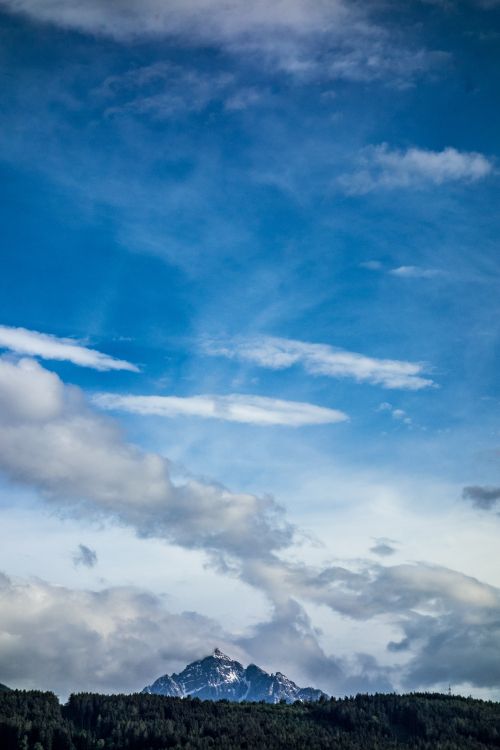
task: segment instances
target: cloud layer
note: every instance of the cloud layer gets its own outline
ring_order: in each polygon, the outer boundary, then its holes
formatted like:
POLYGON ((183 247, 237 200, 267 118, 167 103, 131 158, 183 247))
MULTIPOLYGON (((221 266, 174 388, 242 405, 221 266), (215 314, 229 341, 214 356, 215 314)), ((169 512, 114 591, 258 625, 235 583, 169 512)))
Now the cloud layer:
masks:
MULTIPOLYGON (((361 688, 390 689, 395 684, 413 688, 450 682, 488 687, 500 685, 500 590, 448 568, 419 563, 388 566, 354 560, 342 566, 313 567, 288 559, 295 533, 272 498, 233 493, 218 485, 193 480, 177 486, 171 479, 168 460, 128 444, 112 421, 97 414, 86 404, 79 389, 64 385, 58 377, 32 360, 0 361, 0 469, 10 479, 35 488, 60 512, 126 525, 141 536, 165 539, 186 548, 203 550, 222 574, 235 576, 264 594, 272 606, 272 619, 257 626, 254 632, 228 640, 278 668, 290 668, 293 676, 318 676, 320 686, 338 692, 361 688), (398 672, 377 663, 371 654, 358 654, 350 666, 325 654, 306 612, 310 604, 329 608, 333 614, 366 623, 381 618, 399 630, 401 638, 388 643, 388 653, 404 654, 408 659, 398 672), (275 651, 279 638, 288 648, 275 651)), ((0 585, 0 664, 4 681, 11 681, 16 669, 18 684, 52 686, 61 692, 71 689, 133 689, 155 676, 162 656, 188 660, 207 651, 207 643, 220 642, 221 628, 195 615, 169 616, 153 596, 128 589, 109 589, 98 593, 73 591, 40 583, 18 585, 2 577, 0 585)), ((378 547, 373 551, 382 555, 390 550, 378 547)))
POLYGON ((139 372, 139 368, 128 362, 114 358, 98 351, 86 347, 76 341, 18 327, 9 327, 0 325, 0 348, 6 349, 19 354, 39 357, 50 360, 68 361, 79 366, 86 367, 101 371, 118 370, 125 370, 133 372, 139 372))
POLYGON ((191 45, 217 45, 238 56, 301 77, 316 77, 366 82, 381 79, 403 86, 447 58, 444 53, 415 46, 393 31, 387 29, 372 18, 368 6, 362 3, 348 3, 344 0, 278 0, 272 4, 259 0, 249 3, 239 0, 148 0, 138 3, 134 0, 89 0, 84 4, 74 0, 0 0, 0 6, 9 11, 26 15, 41 22, 46 22, 92 35, 107 36, 123 42, 144 38, 170 37, 174 41, 187 39, 191 45))
POLYGON ((234 394, 225 396, 205 395, 186 397, 162 396, 141 396, 101 393, 93 397, 93 401, 99 408, 122 411, 144 415, 154 415, 163 417, 190 416, 259 425, 280 425, 293 427, 306 425, 336 423, 348 420, 347 415, 343 412, 310 404, 256 396, 234 394))
POLYGON ((249 362, 268 369, 281 370, 300 364, 310 374, 338 378, 350 378, 358 382, 366 382, 388 388, 411 390, 418 390, 432 386, 433 380, 423 377, 425 369, 423 364, 396 360, 378 359, 332 347, 328 345, 274 337, 258 337, 250 339, 227 342, 207 341, 203 342, 203 350, 206 354, 249 362))

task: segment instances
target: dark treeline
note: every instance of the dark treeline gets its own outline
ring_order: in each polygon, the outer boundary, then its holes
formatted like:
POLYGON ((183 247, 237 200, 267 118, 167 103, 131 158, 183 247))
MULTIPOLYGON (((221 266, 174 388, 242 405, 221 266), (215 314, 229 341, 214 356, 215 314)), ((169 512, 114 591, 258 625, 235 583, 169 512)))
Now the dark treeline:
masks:
POLYGON ((322 750, 328 748, 339 750, 388 750, 392 748, 411 750, 477 750, 500 747, 500 704, 440 694, 382 695, 359 695, 353 698, 324 700, 310 704, 280 704, 215 702, 137 694, 107 696, 87 693, 72 695, 66 705, 61 706, 53 693, 14 691, 0 693, 0 750, 152 750, 214 748, 228 750, 280 749, 295 750, 322 750))

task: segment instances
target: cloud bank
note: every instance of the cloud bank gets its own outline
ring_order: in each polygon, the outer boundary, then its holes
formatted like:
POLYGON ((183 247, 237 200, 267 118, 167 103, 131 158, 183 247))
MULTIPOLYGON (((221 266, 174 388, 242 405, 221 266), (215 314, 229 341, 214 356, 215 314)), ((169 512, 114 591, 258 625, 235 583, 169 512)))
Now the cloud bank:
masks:
POLYGON ((422 376, 425 369, 423 364, 396 360, 371 358, 365 355, 340 349, 324 344, 319 344, 281 338, 263 336, 249 339, 224 342, 213 340, 203 342, 202 349, 207 355, 221 356, 254 364, 266 368, 276 370, 286 369, 295 365, 301 365, 310 374, 338 378, 350 378, 358 382, 364 382, 388 388, 408 390, 418 390, 432 386, 434 381, 422 376))
POLYGON ((294 427, 307 425, 337 423, 349 419, 343 412, 310 404, 256 396, 234 394, 225 396, 205 395, 186 397, 162 396, 139 396, 102 393, 94 396, 92 400, 99 408, 122 411, 144 415, 154 415, 163 417, 190 416, 258 425, 280 425, 294 427))
POLYGON ((61 338, 48 334, 17 327, 9 327, 0 325, 0 348, 7 349, 18 354, 40 357, 49 360, 69 361, 79 366, 86 367, 101 371, 118 370, 125 370, 133 372, 139 372, 139 368, 131 363, 111 357, 96 350, 90 349, 71 339, 61 338))
POLYGON ((21 688, 50 689, 65 697, 76 688, 80 690, 112 692, 137 692, 161 671, 164 664, 183 666, 188 660, 205 655, 212 645, 227 645, 228 641, 219 625, 213 621, 194 613, 172 614, 165 610, 162 600, 144 590, 127 587, 106 588, 100 591, 75 590, 41 581, 15 581, 0 573, 0 673, 6 681, 21 688))
POLYGON ((129 589, 109 589, 99 592, 77 592, 39 582, 18 585, 0 576, 0 662, 4 680, 27 686, 53 687, 61 693, 70 689, 133 689, 148 682, 158 671, 161 658, 190 660, 225 638, 277 668, 286 666, 294 676, 318 677, 321 687, 339 692, 370 687, 389 690, 395 683, 410 688, 447 684, 469 684, 485 687, 500 686, 500 590, 454 570, 422 563, 385 566, 371 562, 315 568, 285 559, 294 539, 294 531, 273 499, 234 493, 218 485, 193 480, 177 486, 171 479, 168 460, 128 444, 112 421, 99 415, 86 404, 79 389, 64 385, 58 377, 31 359, 12 362, 0 359, 0 470, 12 480, 35 488, 59 512, 126 525, 140 536, 164 539, 186 548, 203 550, 222 574, 235 576, 263 593, 272 605, 272 619, 257 626, 254 632, 230 639, 214 623, 196 615, 168 615, 152 595, 129 589), (308 604, 330 608, 333 614, 363 622, 384 618, 400 631, 401 639, 387 643, 388 653, 404 653, 408 660, 398 670, 378 664, 371 654, 357 654, 350 666, 322 651, 318 635, 307 616, 308 604), (279 639, 289 648, 275 649, 279 639))

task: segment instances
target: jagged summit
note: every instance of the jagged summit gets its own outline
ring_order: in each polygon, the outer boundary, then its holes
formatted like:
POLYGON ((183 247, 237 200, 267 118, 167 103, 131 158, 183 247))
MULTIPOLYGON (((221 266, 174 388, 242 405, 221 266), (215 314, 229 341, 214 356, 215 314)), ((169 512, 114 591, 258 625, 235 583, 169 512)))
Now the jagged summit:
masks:
POLYGON ((269 674, 255 664, 251 664, 247 667, 225 655, 219 648, 215 648, 212 654, 189 664, 180 674, 165 675, 156 680, 153 684, 144 688, 142 692, 175 697, 193 696, 206 700, 218 700, 225 699, 238 702, 245 701, 265 701, 271 703, 277 703, 282 700, 290 703, 296 700, 315 701, 325 694, 321 691, 311 688, 300 688, 280 672, 269 674))

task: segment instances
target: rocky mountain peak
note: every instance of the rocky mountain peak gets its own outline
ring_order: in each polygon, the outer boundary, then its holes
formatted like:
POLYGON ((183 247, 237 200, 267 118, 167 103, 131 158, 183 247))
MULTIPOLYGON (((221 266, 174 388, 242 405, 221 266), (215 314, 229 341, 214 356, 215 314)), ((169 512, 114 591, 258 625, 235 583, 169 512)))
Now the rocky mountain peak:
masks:
POLYGON ((152 684, 144 688, 143 692, 176 697, 195 696, 204 700, 216 700, 225 699, 238 702, 245 701, 263 701, 277 704, 281 699, 291 703, 296 700, 309 701, 319 700, 324 693, 313 688, 300 688, 282 673, 270 674, 254 664, 244 668, 242 664, 232 659, 216 648, 211 655, 191 663, 179 674, 165 675, 159 678, 152 684))

